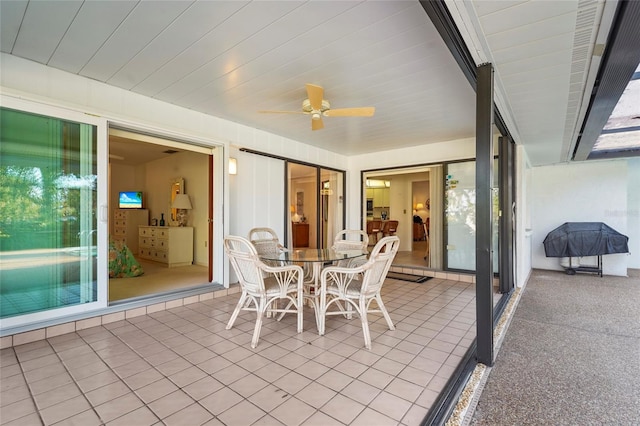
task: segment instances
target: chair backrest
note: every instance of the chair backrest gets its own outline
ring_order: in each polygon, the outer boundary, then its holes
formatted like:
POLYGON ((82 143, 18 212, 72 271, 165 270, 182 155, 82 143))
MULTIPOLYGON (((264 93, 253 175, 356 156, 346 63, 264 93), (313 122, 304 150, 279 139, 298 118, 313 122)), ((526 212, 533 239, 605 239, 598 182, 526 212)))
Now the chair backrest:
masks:
POLYGON ((243 289, 250 294, 255 295, 262 294, 264 290, 263 272, 259 266, 261 262, 257 252, 253 244, 245 238, 237 236, 227 236, 224 240, 224 249, 229 258, 233 268, 243 289))
POLYGON ((382 286, 398 250, 399 246, 399 238, 396 236, 387 236, 378 241, 371 252, 369 259, 364 266, 365 270, 363 274, 361 291, 365 294, 374 294, 379 291, 382 286))
POLYGON ((270 255, 276 254, 285 248, 280 244, 278 236, 273 229, 265 227, 260 227, 258 228, 254 228, 249 231, 248 238, 255 248, 259 255, 270 255))
POLYGON ((396 234, 397 230, 397 229, 399 221, 395 220, 390 220, 384 223, 384 225, 383 233, 386 235, 396 234))
POLYGON ((333 248, 336 250, 357 250, 359 249, 366 250, 368 246, 369 238, 367 233, 361 230, 342 230, 336 234, 334 241, 333 248))
POLYGON ((381 221, 379 220, 371 220, 367 222, 367 234, 371 234, 375 232, 380 232, 381 230, 381 221))

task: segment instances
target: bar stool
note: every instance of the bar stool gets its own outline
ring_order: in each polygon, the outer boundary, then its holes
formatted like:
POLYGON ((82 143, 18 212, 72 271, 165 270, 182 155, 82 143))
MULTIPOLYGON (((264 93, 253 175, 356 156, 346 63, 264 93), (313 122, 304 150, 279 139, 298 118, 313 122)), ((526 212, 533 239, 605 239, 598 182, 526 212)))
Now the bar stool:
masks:
POLYGON ((399 221, 395 220, 389 220, 384 223, 382 233, 383 233, 383 237, 388 236, 392 236, 396 234, 399 221))
POLYGON ((377 243, 378 239, 378 235, 382 230, 381 225, 382 227, 382 222, 379 220, 372 220, 367 222, 367 233, 374 244, 377 243))

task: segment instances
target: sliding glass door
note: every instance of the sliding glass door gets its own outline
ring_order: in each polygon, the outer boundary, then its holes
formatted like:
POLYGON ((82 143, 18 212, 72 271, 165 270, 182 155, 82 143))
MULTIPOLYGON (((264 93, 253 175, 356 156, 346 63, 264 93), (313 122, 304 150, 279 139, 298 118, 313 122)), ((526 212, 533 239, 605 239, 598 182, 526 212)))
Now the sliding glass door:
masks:
POLYGON ((344 228, 344 172, 321 168, 316 166, 291 162, 287 162, 288 172, 288 200, 291 228, 290 227, 292 248, 327 248, 332 246, 335 234, 344 228))
POLYGON ((320 189, 321 201, 321 212, 320 229, 322 242, 321 247, 327 248, 332 246, 335 235, 340 231, 344 229, 344 195, 343 191, 344 185, 343 179, 344 173, 326 169, 320 169, 321 179, 321 185, 320 189))
MULTIPOLYGON (((43 115, 2 107, 0 114, 0 280, 1 315, 3 319, 74 306, 85 307, 99 300, 97 251, 98 239, 98 125, 43 115)), ((40 317, 56 316, 48 313, 40 317)))

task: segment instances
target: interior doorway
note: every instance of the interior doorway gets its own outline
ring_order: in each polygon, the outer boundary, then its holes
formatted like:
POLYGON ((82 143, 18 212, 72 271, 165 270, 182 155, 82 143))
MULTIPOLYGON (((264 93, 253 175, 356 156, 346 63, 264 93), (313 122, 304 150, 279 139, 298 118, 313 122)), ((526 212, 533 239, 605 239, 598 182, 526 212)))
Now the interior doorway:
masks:
POLYGON ((344 172, 307 164, 303 164, 287 161, 288 183, 289 227, 291 238, 288 247, 299 248, 327 248, 332 246, 336 234, 344 228, 344 172))
MULTIPOLYGON (((429 239, 430 233, 430 196, 429 179, 424 180, 412 181, 412 192, 413 222, 412 237, 413 241, 412 252, 416 252, 424 253, 423 259, 427 267, 430 267, 431 262, 430 255, 429 239)), ((428 171, 426 176, 428 179, 428 171)))
POLYGON ((110 128, 109 137, 109 302, 114 303, 166 293, 174 292, 209 284, 213 258, 209 252, 211 245, 211 234, 209 230, 212 180, 210 174, 212 150, 168 139, 110 128))
MULTIPOLYGON (((442 269, 442 247, 441 243, 442 227, 442 164, 416 167, 364 172, 363 176, 364 192, 363 211, 367 212, 365 226, 372 221, 398 220, 397 234, 401 241, 400 248, 394 260, 394 265, 417 267, 428 269, 442 269)), ((375 244, 376 236, 370 234, 370 244, 375 244)), ((379 238, 383 233, 377 233, 379 238)))

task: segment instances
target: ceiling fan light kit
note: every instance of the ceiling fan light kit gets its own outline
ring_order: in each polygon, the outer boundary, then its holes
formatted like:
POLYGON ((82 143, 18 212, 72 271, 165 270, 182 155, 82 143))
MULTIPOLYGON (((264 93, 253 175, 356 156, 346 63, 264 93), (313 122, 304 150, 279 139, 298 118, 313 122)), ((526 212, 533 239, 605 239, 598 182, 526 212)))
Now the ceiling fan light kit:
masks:
POLYGON ((322 117, 370 117, 374 115, 375 111, 375 107, 363 107, 349 108, 331 109, 330 103, 323 98, 323 88, 319 86, 311 84, 306 84, 308 98, 302 102, 302 112, 294 111, 258 111, 262 113, 283 113, 304 114, 311 115, 311 124, 312 130, 318 130, 324 127, 322 117))

